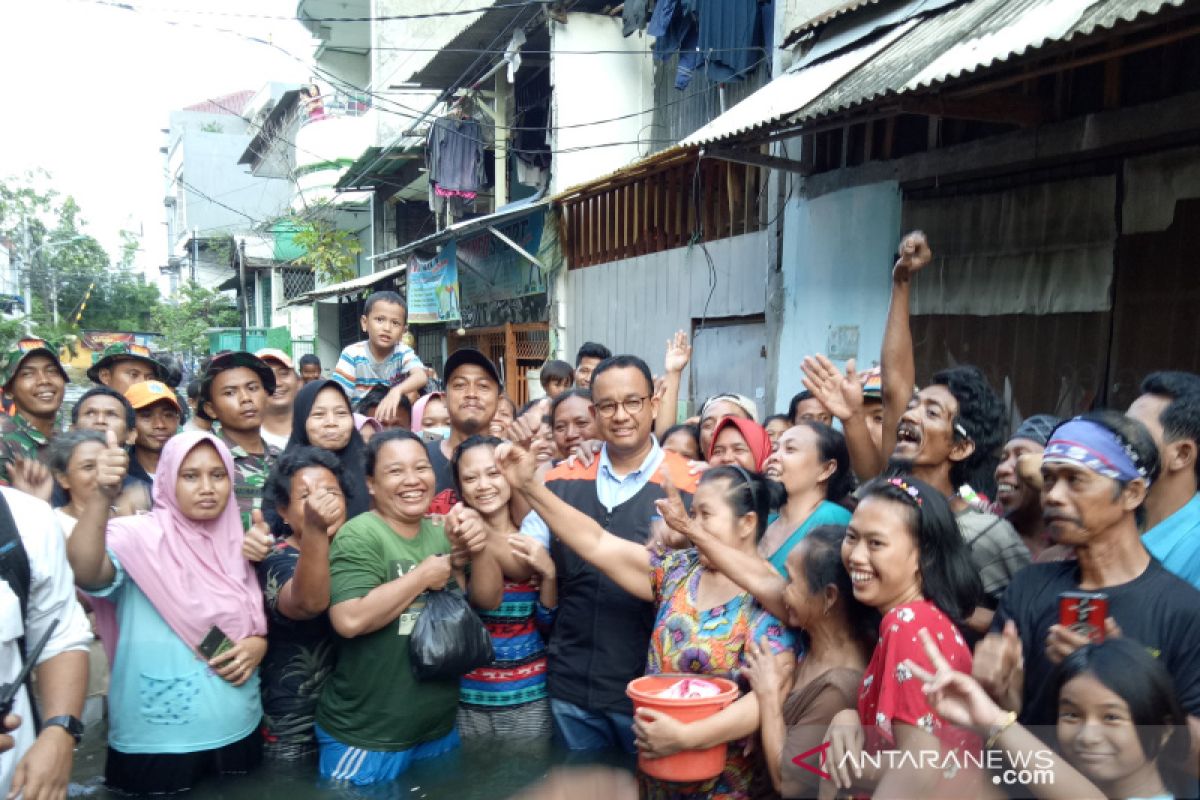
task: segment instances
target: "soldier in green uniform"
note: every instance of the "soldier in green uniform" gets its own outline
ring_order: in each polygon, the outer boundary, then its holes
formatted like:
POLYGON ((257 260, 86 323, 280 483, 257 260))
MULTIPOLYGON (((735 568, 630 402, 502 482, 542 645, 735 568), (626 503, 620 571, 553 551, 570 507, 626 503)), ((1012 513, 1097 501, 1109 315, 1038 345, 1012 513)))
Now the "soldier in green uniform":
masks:
POLYGON ((88 369, 87 376, 95 383, 108 386, 123 395, 133 384, 153 380, 166 381, 166 368, 151 356, 150 350, 146 346, 133 343, 114 343, 105 348, 99 360, 88 369))
POLYGON ((248 530, 251 525, 252 511, 261 508, 264 484, 280 453, 278 449, 265 442, 260 433, 267 399, 274 391, 276 382, 273 370, 262 360, 247 352, 231 352, 215 356, 202 378, 197 415, 214 423, 213 431, 229 448, 235 464, 234 489, 244 528, 248 530))
POLYGON ((15 459, 37 459, 45 462, 45 453, 54 434, 57 418, 63 402, 66 384, 69 379, 55 352, 45 340, 33 337, 26 337, 8 345, 0 356, 0 381, 4 394, 13 400, 12 416, 0 414, 0 485, 11 486, 11 472, 15 459))

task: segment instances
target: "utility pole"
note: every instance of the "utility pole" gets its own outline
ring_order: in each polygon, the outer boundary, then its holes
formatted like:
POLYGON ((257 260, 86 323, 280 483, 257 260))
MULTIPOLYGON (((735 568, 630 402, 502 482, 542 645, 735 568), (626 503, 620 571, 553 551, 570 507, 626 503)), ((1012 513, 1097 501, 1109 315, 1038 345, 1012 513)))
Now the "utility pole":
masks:
POLYGON ((245 240, 238 242, 238 266, 241 310, 240 347, 242 351, 247 351, 247 333, 249 306, 247 302, 245 268, 245 240))
POLYGON ((193 226, 192 233, 192 242, 190 268, 190 279, 193 284, 196 280, 196 276, 198 257, 198 230, 193 226))
POLYGON ((22 215, 22 237, 21 276, 24 286, 24 310, 27 329, 32 324, 32 305, 31 272, 29 263, 30 253, 30 239, 27 218, 22 215))

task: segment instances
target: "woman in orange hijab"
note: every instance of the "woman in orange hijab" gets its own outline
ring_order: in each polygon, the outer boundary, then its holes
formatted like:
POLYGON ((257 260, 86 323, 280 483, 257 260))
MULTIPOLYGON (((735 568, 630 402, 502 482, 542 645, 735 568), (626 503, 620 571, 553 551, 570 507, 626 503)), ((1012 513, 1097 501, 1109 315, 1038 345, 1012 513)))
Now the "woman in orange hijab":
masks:
POLYGON ((772 445, 769 434, 762 426, 749 419, 729 416, 721 419, 714 430, 707 456, 708 464, 712 467, 727 465, 738 465, 749 472, 758 473, 762 472, 766 460, 772 452, 772 445))

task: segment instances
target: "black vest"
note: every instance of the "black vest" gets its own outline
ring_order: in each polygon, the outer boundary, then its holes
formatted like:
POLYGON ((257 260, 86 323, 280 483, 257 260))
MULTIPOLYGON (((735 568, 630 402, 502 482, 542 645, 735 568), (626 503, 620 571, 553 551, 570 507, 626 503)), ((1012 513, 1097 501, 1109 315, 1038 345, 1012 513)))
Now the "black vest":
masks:
MULTIPOLYGON (((550 551, 557 570, 559 605, 548 647, 547 672, 549 696, 591 711, 632 714, 632 704, 625 693, 628 682, 644 674, 649 640, 655 617, 655 605, 635 598, 552 536, 550 551)), ((546 487, 562 500, 592 518, 606 530, 626 540, 644 544, 649 537, 651 518, 657 514, 653 501, 666 496, 656 477, 647 482, 634 497, 608 511, 598 499, 596 485, 598 460, 588 468, 557 468, 547 476, 546 487)), ((687 464, 680 459, 681 471, 676 464, 671 473, 686 477, 687 464)), ((685 500, 690 506, 691 495, 680 489, 685 500)), ((665 453, 667 459, 677 459, 673 453, 665 453)))

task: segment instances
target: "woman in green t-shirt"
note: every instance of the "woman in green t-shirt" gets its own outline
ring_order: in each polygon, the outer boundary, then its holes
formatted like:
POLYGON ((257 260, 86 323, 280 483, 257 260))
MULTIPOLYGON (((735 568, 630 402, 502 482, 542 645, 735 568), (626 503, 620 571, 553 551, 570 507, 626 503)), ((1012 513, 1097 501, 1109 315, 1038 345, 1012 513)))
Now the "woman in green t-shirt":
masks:
POLYGON ((375 508, 345 523, 330 546, 330 619, 338 638, 338 662, 321 695, 315 719, 322 777, 364 785, 392 780, 416 760, 435 757, 458 747, 459 741, 454 726, 458 697, 457 679, 418 681, 410 666, 409 641, 427 591, 465 585, 442 520, 426 516, 435 493, 436 477, 422 441, 408 430, 395 429, 373 436, 367 448, 365 462, 368 488, 375 508))

